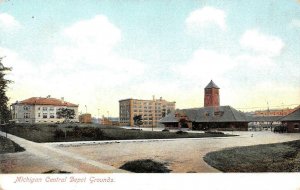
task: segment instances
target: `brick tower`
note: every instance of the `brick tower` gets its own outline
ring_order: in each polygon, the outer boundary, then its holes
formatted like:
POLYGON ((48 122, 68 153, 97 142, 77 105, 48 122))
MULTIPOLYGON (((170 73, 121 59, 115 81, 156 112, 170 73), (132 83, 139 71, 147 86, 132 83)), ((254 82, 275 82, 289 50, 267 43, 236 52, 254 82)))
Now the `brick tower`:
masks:
POLYGON ((220 102, 219 91, 220 88, 211 80, 209 84, 205 87, 204 92, 205 93, 204 96, 204 107, 207 107, 212 106, 216 107, 220 106, 220 102))

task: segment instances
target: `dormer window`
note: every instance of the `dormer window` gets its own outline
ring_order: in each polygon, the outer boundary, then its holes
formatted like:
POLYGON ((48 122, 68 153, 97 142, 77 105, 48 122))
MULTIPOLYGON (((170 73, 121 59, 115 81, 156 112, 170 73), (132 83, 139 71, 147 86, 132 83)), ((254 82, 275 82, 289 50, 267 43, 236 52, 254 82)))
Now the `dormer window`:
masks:
POLYGON ((222 111, 215 111, 214 114, 216 116, 223 116, 224 112, 222 111))

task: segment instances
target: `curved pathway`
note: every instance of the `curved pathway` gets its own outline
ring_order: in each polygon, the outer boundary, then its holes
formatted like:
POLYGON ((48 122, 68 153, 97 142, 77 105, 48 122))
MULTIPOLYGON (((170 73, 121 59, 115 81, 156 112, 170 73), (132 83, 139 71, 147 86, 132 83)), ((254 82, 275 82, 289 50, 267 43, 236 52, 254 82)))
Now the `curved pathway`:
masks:
MULTIPOLYGON (((81 155, 76 154, 62 150, 56 148, 45 143, 37 143, 30 141, 24 139, 7 133, 7 137, 27 150, 24 152, 0 154, 0 160, 1 164, 0 168, 1 173, 42 173, 53 169, 58 170, 66 171, 74 173, 118 173, 125 172, 124 170, 116 169, 116 168, 96 161, 92 159, 89 159, 81 155)), ((5 133, 1 132, 0 131, 0 135, 5 136, 5 133)))

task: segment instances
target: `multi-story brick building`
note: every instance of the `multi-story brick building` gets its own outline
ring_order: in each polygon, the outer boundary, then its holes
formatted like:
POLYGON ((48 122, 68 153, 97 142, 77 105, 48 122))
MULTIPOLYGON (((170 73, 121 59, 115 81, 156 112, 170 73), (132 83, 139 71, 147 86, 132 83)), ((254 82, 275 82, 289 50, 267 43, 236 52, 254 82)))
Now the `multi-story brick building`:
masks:
POLYGON ((79 122, 82 123, 92 123, 92 118, 91 114, 87 113, 79 115, 79 122))
POLYGON ((170 102, 165 100, 161 98, 159 99, 155 99, 154 96, 152 100, 129 99, 120 100, 119 103, 119 113, 120 125, 134 126, 134 122, 133 117, 138 115, 142 115, 143 123, 142 127, 155 127, 159 124, 159 120, 169 113, 175 110, 175 103, 177 102, 170 102))
POLYGON ((70 121, 74 122, 78 122, 78 105, 64 101, 64 98, 58 99, 52 98, 49 96, 45 97, 47 98, 38 97, 34 97, 18 102, 18 101, 15 103, 11 105, 12 117, 13 121, 17 123, 52 123, 63 122, 65 118, 61 118, 57 115, 57 111, 61 108, 66 108, 73 109, 75 113, 75 117, 70 119, 70 121))

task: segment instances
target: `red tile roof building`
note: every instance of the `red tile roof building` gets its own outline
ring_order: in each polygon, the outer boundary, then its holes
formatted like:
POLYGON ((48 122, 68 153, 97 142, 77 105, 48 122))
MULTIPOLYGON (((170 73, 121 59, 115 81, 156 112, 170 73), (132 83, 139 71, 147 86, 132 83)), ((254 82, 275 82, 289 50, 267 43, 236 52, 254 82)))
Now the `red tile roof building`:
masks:
POLYGON ((71 122, 78 122, 78 107, 79 105, 65 101, 64 98, 58 99, 47 96, 46 98, 40 97, 35 97, 29 98, 19 102, 18 101, 15 103, 11 105, 12 117, 13 121, 17 123, 60 123, 64 121, 65 120, 64 118, 60 118, 57 114, 57 112, 60 108, 64 108, 73 109, 75 113, 75 117, 70 119, 71 122))

